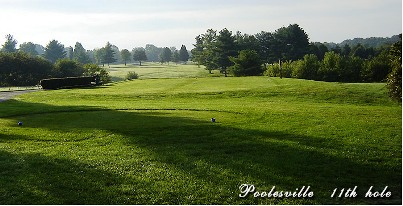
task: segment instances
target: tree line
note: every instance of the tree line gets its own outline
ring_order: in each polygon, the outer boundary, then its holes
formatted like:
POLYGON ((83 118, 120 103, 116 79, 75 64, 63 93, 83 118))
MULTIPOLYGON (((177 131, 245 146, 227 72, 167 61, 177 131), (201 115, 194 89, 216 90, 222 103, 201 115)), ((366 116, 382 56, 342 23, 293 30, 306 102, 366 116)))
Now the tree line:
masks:
POLYGON ((276 77, 298 78, 305 79, 325 81, 352 82, 388 82, 389 88, 395 88, 399 94, 397 98, 401 99, 401 88, 398 83, 394 86, 390 86, 391 82, 401 82, 401 46, 401 34, 398 42, 392 45, 387 45, 380 47, 367 47, 359 43, 351 47, 349 44, 345 44, 341 47, 337 45, 330 49, 323 43, 317 43, 309 42, 309 38, 306 32, 297 24, 293 24, 286 27, 282 27, 273 32, 269 32, 263 31, 255 35, 243 34, 239 31, 234 34, 225 28, 218 32, 212 29, 208 29, 206 33, 196 36, 195 40, 194 49, 192 49, 192 60, 200 65, 204 65, 210 73, 214 70, 218 70, 226 76, 229 74, 236 76, 260 75, 265 74, 269 76, 276 77))
POLYGON ((98 67, 98 65, 106 66, 105 64, 109 65, 116 62, 127 64, 127 62, 135 61, 139 62, 140 66, 143 61, 157 61, 164 63, 172 61, 177 63, 181 62, 187 62, 189 58, 189 53, 184 44, 178 51, 175 47, 167 48, 169 47, 160 48, 150 44, 146 45, 146 48, 134 48, 131 52, 126 49, 119 50, 117 46, 113 45, 108 41, 104 47, 99 49, 89 50, 84 49, 80 42, 76 42, 74 47, 66 47, 57 40, 51 40, 45 47, 31 42, 25 42, 20 45, 19 49, 16 48, 17 42, 11 34, 7 34, 5 42, 0 51, 0 86, 28 86, 37 85, 40 79, 51 78, 71 77, 87 75, 100 75, 101 81, 108 83, 111 79, 106 69, 98 67))

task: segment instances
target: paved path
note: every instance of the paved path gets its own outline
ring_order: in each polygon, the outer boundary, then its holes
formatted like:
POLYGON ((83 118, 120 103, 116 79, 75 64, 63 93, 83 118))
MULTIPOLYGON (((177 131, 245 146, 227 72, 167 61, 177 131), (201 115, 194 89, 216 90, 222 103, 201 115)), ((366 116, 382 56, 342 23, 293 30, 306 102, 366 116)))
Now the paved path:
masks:
POLYGON ((12 91, 0 92, 0 102, 2 102, 13 98, 18 95, 30 92, 38 91, 40 91, 36 89, 34 90, 28 90, 16 91, 12 91))

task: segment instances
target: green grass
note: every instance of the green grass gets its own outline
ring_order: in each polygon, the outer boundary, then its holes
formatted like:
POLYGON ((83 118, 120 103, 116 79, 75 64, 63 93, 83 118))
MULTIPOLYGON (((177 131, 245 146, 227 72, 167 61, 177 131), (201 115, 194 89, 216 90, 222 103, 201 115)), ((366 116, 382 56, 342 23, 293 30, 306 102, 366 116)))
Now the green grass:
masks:
MULTIPOLYGON (((198 67, 197 65, 189 63, 187 64, 176 64, 172 62, 168 64, 163 64, 152 62, 144 62, 141 67, 137 64, 127 64, 126 66, 123 64, 114 65, 110 65, 109 71, 113 81, 120 81, 124 80, 128 72, 136 72, 139 76, 140 79, 169 78, 179 78, 200 77, 204 77, 209 76, 208 71, 202 66, 198 67)), ((215 75, 219 75, 216 70, 215 75)))
POLYGON ((232 78, 217 77, 210 78, 142 79, 117 83, 97 88, 42 91, 26 94, 0 104, 0 203, 5 204, 401 204, 402 105, 389 100, 385 84, 347 84, 261 77, 232 78), (259 191, 269 191, 273 185, 279 190, 293 191, 304 186, 310 186, 315 198, 239 198, 239 186, 245 183, 254 184, 259 191), (390 198, 367 199, 363 197, 371 185, 377 190, 382 190, 386 185, 393 194, 390 198), (356 198, 329 198, 335 188, 352 188, 358 186, 356 198), (17 126, 18 121, 25 123, 22 127, 17 126), (212 117, 216 118, 216 123, 211 122, 212 117))

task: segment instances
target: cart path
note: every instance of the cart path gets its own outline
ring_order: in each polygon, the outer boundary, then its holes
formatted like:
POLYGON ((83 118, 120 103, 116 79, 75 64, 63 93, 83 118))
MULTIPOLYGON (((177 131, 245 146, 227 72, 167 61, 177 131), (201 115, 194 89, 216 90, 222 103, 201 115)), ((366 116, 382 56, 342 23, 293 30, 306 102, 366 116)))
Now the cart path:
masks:
POLYGON ((31 92, 40 91, 36 89, 34 90, 28 90, 16 91, 12 91, 0 92, 0 102, 2 102, 13 98, 18 95, 31 92))

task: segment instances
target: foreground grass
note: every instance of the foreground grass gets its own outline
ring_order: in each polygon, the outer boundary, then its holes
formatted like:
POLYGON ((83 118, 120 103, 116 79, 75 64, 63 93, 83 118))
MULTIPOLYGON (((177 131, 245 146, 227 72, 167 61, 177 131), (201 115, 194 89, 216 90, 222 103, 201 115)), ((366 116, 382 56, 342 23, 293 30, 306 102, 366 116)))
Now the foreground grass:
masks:
POLYGON ((401 105, 388 100, 384 84, 345 84, 259 77, 245 78, 202 78, 137 80, 94 89, 77 89, 35 92, 0 104, 0 169, 0 203, 5 204, 336 204, 401 204, 401 156, 402 150, 401 105), (314 198, 255 198, 251 196, 240 198, 239 186, 244 183, 253 184, 260 191, 270 191, 273 185, 278 190, 294 191, 308 185, 314 193, 314 198), (369 199, 363 197, 371 185, 381 192, 386 185, 393 195, 388 198, 369 199), (353 188, 357 187, 357 198, 330 198, 334 188, 353 188), (25 122, 23 127, 16 126, 18 121, 25 122), (210 121, 214 116, 216 123, 210 121))

